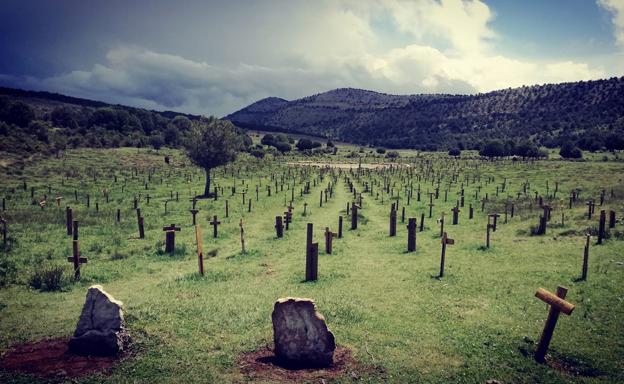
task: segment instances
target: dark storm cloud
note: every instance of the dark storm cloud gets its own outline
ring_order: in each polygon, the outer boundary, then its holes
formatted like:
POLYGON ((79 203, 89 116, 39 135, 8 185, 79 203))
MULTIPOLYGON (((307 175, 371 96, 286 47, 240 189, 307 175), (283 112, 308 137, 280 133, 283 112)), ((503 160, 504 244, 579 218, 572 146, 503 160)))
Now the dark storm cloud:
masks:
POLYGON ((45 90, 121 104, 205 114, 225 115, 263 97, 276 96, 291 99, 340 87, 357 87, 392 93, 468 93, 524 84, 576 80, 600 77, 614 71, 575 60, 555 61, 529 61, 500 56, 488 45, 497 34, 488 25, 493 16, 488 6, 478 1, 426 0, 407 2, 392 0, 369 2, 352 0, 284 1, 171 1, 3 0, 0 11, 0 85, 45 90))

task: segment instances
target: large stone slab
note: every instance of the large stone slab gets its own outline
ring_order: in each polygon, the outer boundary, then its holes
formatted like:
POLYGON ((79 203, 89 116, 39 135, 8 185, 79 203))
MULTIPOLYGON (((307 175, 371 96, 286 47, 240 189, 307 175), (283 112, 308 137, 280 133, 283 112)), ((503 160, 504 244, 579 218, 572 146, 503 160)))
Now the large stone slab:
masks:
POLYGON ((110 295, 103 290, 102 286, 98 285, 89 287, 86 298, 74 335, 69 342, 69 348, 71 352, 82 355, 110 356, 115 355, 123 351, 127 346, 129 342, 129 338, 124 328, 124 322, 122 308, 122 302, 116 300, 110 295))
POLYGON ((283 364, 292 366, 315 367, 324 367, 332 364, 335 347, 335 338, 327 326, 324 318, 316 309, 315 303, 312 299, 287 297, 280 299, 275 303, 272 318, 274 332, 275 354, 278 361, 283 364))

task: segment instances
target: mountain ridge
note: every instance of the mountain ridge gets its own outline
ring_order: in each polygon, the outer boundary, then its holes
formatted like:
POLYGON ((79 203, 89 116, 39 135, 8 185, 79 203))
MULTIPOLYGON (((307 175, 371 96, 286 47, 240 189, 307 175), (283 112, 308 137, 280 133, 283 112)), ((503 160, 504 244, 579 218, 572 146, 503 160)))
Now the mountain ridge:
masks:
POLYGON ((624 130, 624 77, 609 79, 525 86, 469 95, 429 94, 395 95, 354 88, 340 88, 290 101, 274 97, 262 99, 224 117, 239 126, 262 130, 315 134, 331 139, 392 148, 445 149, 453 147, 478 148, 485 138, 500 139, 530 140, 539 145, 556 146, 567 140, 581 140, 586 135, 624 130))

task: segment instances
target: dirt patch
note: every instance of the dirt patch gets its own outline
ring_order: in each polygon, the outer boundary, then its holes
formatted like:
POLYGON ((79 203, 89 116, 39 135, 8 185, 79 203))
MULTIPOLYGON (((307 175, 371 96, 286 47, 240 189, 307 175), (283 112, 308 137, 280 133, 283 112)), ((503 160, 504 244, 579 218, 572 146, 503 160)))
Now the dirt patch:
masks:
POLYGON ((105 372, 128 355, 113 357, 80 356, 69 353, 68 348, 68 337, 58 339, 50 339, 32 343, 20 344, 14 346, 1 357, 0 364, 0 369, 50 378, 75 378, 99 372, 105 372))
POLYGON ((334 362, 331 367, 323 368, 293 368, 281 366, 275 357, 273 350, 267 346, 266 348, 246 353, 240 356, 237 362, 242 373, 249 379, 253 381, 288 383, 300 383, 311 382, 318 383, 346 377, 356 380, 362 376, 374 376, 378 377, 385 373, 379 368, 360 364, 353 358, 350 350, 344 347, 337 347, 334 356, 334 362))
POLYGON ((546 356, 546 364, 550 367, 568 376, 572 376, 577 377, 577 376, 588 377, 597 377, 605 374, 601 370, 595 367, 588 361, 572 357, 558 357, 546 356))

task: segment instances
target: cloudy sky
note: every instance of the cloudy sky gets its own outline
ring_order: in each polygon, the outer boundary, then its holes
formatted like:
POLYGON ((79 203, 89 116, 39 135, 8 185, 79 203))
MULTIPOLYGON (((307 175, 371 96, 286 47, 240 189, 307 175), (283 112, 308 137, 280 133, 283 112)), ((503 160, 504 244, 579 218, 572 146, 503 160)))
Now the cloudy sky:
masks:
POLYGON ((516 86, 603 78, 624 75, 624 0, 412 0, 290 0, 202 1, 134 0, 1 0, 0 14, 0 85, 55 92, 109 102, 156 109, 222 116, 267 96, 293 99, 342 87, 353 87, 397 94, 432 93, 475 93, 516 86))

